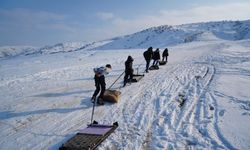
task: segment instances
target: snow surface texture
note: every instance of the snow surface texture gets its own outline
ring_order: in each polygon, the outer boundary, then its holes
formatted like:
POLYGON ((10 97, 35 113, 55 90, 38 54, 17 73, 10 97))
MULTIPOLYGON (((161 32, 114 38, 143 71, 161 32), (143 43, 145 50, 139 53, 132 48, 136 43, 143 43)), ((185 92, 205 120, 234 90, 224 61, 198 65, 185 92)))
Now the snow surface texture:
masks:
MULTIPOLYGON (((161 66, 159 70, 149 71, 144 78, 137 83, 122 87, 123 79, 122 76, 112 88, 122 92, 119 103, 115 104, 106 103, 105 105, 96 107, 94 117, 99 123, 108 124, 118 121, 119 126, 115 132, 98 147, 98 149, 250 149, 250 95, 249 91, 250 79, 250 40, 246 39, 237 41, 221 39, 223 33, 216 38, 208 32, 195 41, 168 46, 170 55, 167 65, 161 66), (185 99, 183 106, 178 105, 185 99)), ((130 54, 134 59, 134 70, 142 74, 145 69, 145 63, 142 54, 146 49, 122 49, 91 50, 83 49, 66 53, 52 53, 44 55, 30 55, 0 60, 0 140, 0 149, 9 150, 15 149, 32 150, 43 149, 56 150, 66 141, 76 134, 80 129, 85 128, 90 121, 92 106, 90 99, 94 91, 93 68, 110 63, 114 69, 105 79, 108 88, 124 70, 124 62, 130 54)), ((100 42, 99 45, 106 44, 100 42)))

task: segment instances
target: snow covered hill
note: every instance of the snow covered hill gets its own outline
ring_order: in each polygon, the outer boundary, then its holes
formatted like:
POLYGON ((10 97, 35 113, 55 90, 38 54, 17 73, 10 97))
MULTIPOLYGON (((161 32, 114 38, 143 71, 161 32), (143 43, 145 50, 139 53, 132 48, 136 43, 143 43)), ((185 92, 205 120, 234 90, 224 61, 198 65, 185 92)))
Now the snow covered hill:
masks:
POLYGON ((215 39, 233 40, 250 39, 250 20, 245 21, 223 21, 217 22, 197 23, 181 25, 173 26, 168 26, 168 25, 150 28, 133 34, 122 37, 114 38, 113 41, 100 47, 97 47, 97 49, 121 49, 142 48, 146 48, 151 46, 156 47, 162 48, 167 47, 171 45, 175 45, 180 43, 184 43, 201 40, 217 40, 215 39))
MULTIPOLYGON (((167 65, 161 66, 159 70, 155 70, 145 74, 143 79, 136 83, 123 87, 123 75, 112 88, 122 92, 119 102, 115 104, 107 103, 103 106, 97 106, 95 110, 94 119, 103 124, 111 124, 118 120, 119 126, 115 132, 97 148, 101 150, 108 149, 152 149, 156 150, 169 149, 250 149, 250 95, 249 91, 250 85, 250 42, 247 21, 239 25, 242 30, 237 29, 237 33, 227 29, 236 26, 236 22, 225 23, 225 28, 220 25, 201 32, 195 28, 203 28, 203 24, 192 24, 178 26, 180 34, 179 38, 173 38, 172 45, 167 45, 170 54, 167 65), (186 37, 186 33, 193 33, 189 41, 183 42, 186 37), (183 98, 185 102, 182 107, 179 106, 183 98), (174 42, 183 40, 178 44, 174 42)), ((90 121, 92 109, 92 104, 90 100, 95 88, 93 78, 93 68, 104 65, 108 63, 112 65, 113 70, 106 78, 107 88, 124 72, 124 62, 130 54, 134 59, 133 68, 141 74, 145 71, 145 62, 142 54, 146 48, 131 49, 114 47, 106 50, 110 43, 127 43, 122 39, 129 38, 126 36, 116 39, 93 43, 84 46, 80 45, 71 49, 60 45, 54 46, 60 48, 48 48, 43 50, 44 54, 29 55, 0 60, 0 149, 7 150, 19 149, 26 150, 56 150, 66 141, 75 135, 80 129, 85 128, 90 121), (64 47, 69 52, 60 51, 64 47)), ((171 38, 159 42, 160 38, 156 40, 149 40, 152 46, 163 45, 171 38)), ((178 28, 166 26, 159 36, 164 34, 165 30, 173 32, 178 28)), ((142 33, 138 33, 132 37, 143 42, 143 38, 142 33)), ((144 31, 143 35, 153 35, 152 28, 144 31)), ((131 40, 130 44, 136 47, 136 43, 131 40)), ((140 46, 147 46, 146 42, 140 46)), ((154 39, 159 34, 155 33, 154 39)))
POLYGON ((0 47, 0 59, 7 58, 12 58, 16 56, 38 55, 41 55, 39 54, 45 55, 59 53, 64 53, 77 51, 82 50, 87 50, 95 48, 107 43, 111 41, 109 40, 105 41, 93 42, 92 43, 84 42, 70 42, 60 43, 50 46, 45 46, 41 48, 37 48, 29 46, 6 46, 0 47))
POLYGON ((11 58, 15 56, 36 55, 34 54, 50 54, 62 52, 70 52, 76 49, 80 48, 86 44, 86 42, 68 42, 64 43, 59 43, 55 45, 51 46, 46 46, 41 48, 37 48, 29 46, 6 46, 0 47, 0 58, 11 58))
POLYGON ((100 50, 111 49, 124 49, 147 48, 151 46, 162 48, 178 44, 183 43, 202 40, 202 41, 206 40, 208 41, 220 39, 229 40, 235 40, 250 39, 250 20, 246 21, 223 21, 217 22, 197 23, 180 25, 174 26, 170 26, 166 25, 157 27, 150 28, 133 34, 114 38, 109 40, 105 40, 96 42, 70 42, 60 43, 50 46, 46 46, 41 48, 25 47, 0 47, 0 59, 8 57, 21 55, 42 54, 48 54, 69 52, 83 50, 91 50, 96 49, 100 50))
POLYGON ((3 58, 11 57, 15 56, 24 55, 31 52, 33 53, 37 51, 37 48, 30 46, 4 46, 0 47, 0 59, 3 58))
POLYGON ((46 46, 39 49, 39 52, 43 54, 52 54, 62 52, 70 52, 80 48, 81 47, 87 44, 87 42, 66 42, 64 43, 59 43, 55 45, 51 46, 46 46))

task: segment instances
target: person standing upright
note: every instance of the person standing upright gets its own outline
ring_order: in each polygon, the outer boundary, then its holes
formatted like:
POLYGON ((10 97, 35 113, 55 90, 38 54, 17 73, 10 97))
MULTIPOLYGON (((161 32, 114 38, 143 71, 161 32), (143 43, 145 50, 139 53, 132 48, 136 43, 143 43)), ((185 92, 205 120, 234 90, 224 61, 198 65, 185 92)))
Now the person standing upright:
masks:
POLYGON ((157 66, 160 59, 160 52, 158 47, 153 53, 153 58, 154 62, 153 60, 153 66, 157 66))
POLYGON ((144 52, 143 55, 146 61, 146 68, 145 72, 148 73, 148 71, 151 59, 152 59, 153 53, 153 49, 154 48, 150 47, 147 49, 148 50, 144 52))
POLYGON ((134 72, 132 65, 133 65, 133 61, 134 59, 130 56, 129 55, 125 63, 125 72, 124 81, 124 85, 123 86, 127 85, 125 84, 132 81, 133 75, 133 70, 134 72))
POLYGON ((165 57, 167 63, 168 60, 168 55, 169 57, 168 48, 166 48, 162 54, 162 60, 163 62, 165 57))

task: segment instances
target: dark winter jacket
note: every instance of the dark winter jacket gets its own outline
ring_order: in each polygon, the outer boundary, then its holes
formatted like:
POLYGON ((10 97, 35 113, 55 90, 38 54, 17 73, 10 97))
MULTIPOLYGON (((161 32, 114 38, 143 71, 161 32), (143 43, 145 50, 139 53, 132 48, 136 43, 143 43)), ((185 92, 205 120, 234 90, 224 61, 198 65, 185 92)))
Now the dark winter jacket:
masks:
POLYGON ((152 59, 153 53, 153 48, 151 47, 149 47, 148 50, 143 53, 144 57, 146 61, 150 61, 152 59))
POLYGON ((159 60, 160 58, 160 54, 159 49, 156 49, 153 53, 153 60, 159 60))
POLYGON ((133 67, 132 69, 133 62, 133 58, 130 56, 129 55, 125 63, 125 73, 133 73, 133 67))
POLYGON ((165 56, 169 56, 167 47, 162 54, 163 58, 165 56))

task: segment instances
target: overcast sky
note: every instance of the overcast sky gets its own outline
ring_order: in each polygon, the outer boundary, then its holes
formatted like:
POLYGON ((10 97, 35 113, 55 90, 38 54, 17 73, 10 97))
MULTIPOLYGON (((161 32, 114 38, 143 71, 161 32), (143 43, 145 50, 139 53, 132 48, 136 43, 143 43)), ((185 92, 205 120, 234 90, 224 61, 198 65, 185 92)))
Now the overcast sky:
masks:
POLYGON ((122 35, 130 34, 153 26, 166 25, 175 25, 188 23, 214 21, 229 20, 245 20, 250 19, 250 0, 0 0, 0 46, 13 45, 24 45, 41 46, 63 42, 98 41, 122 35))

